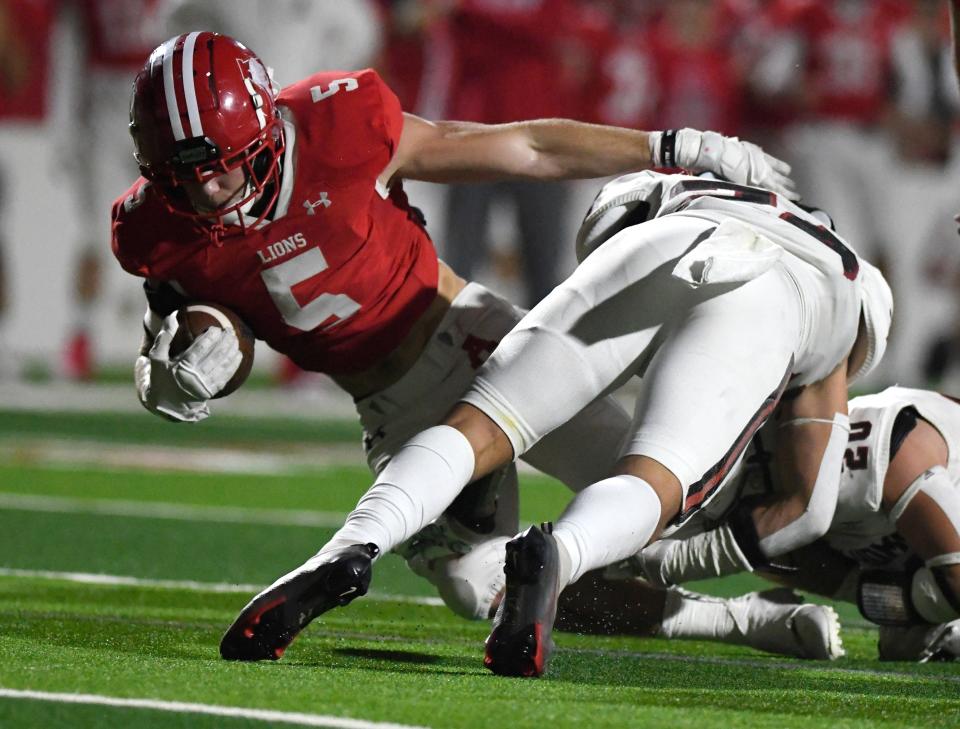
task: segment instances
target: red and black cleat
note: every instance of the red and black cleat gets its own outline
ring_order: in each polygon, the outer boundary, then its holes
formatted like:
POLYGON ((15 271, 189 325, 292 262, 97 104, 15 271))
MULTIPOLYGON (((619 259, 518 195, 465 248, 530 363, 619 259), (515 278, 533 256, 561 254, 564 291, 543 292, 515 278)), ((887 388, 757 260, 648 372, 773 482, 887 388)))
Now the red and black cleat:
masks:
POLYGON ((542 532, 533 525, 522 534, 507 543, 505 568, 506 580, 505 594, 494 619, 492 630, 486 641, 484 665, 498 675, 511 676, 538 677, 544 674, 553 648, 552 631, 557 609, 559 566, 558 546, 546 523, 542 532))
POLYGON ((301 568, 260 593, 243 610, 221 639, 220 654, 225 660, 254 661, 279 659, 292 641, 309 622, 319 615, 335 607, 345 605, 367 592, 371 578, 372 562, 379 552, 378 546, 371 544, 346 546, 335 558, 312 569, 301 568))

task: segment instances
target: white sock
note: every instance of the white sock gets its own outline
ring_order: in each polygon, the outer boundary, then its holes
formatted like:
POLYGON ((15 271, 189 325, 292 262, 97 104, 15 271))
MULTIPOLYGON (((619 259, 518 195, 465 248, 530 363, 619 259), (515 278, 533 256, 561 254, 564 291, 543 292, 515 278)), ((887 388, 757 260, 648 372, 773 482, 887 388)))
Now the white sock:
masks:
POLYGON ((725 600, 689 592, 672 586, 667 591, 660 631, 665 638, 676 638, 726 640, 736 637, 742 638, 742 634, 725 600))
POLYGON ((634 555, 647 544, 659 523, 661 508, 659 498, 651 486, 642 479, 627 474, 609 478, 591 485, 576 495, 556 523, 553 532, 560 546, 561 568, 560 589, 576 581, 588 571, 616 563, 634 555), (565 575, 565 560, 569 565, 565 575))
POLYGON ((472 447, 464 435, 450 426, 442 425, 433 427, 417 435, 400 448, 345 521, 344 525, 319 553, 354 544, 375 543, 384 554, 413 535, 442 514, 471 479, 476 459, 472 447))

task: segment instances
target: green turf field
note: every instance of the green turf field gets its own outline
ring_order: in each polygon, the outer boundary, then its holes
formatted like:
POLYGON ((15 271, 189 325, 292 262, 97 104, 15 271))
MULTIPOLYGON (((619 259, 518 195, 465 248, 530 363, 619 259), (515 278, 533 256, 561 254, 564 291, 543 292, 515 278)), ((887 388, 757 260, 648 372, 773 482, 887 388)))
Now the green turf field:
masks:
MULTIPOLYGON (((777 727, 960 727, 960 665, 876 662, 876 635, 849 606, 839 606, 848 656, 829 665, 785 659, 734 646, 561 634, 549 675, 541 680, 501 679, 481 666, 486 624, 465 622, 428 599, 431 588, 391 556, 377 564, 372 596, 317 619, 277 663, 243 665, 221 662, 216 651, 220 635, 252 593, 314 552, 368 484, 358 445, 354 465, 297 468, 284 473, 223 472, 224 449, 236 448, 245 455, 359 442, 358 429, 346 424, 215 419, 196 427, 167 425, 148 416, 0 414, 0 727, 211 727, 330 726, 363 729, 385 725, 429 727, 777 727), (161 446, 217 449, 218 471, 129 468, 91 463, 121 450, 144 455, 161 446), (80 468, 63 456, 72 443, 80 468)), ((530 521, 554 516, 565 498, 561 488, 544 478, 526 477, 522 516, 530 521)), ((756 589, 760 581, 746 577, 698 586, 721 595, 756 589)))

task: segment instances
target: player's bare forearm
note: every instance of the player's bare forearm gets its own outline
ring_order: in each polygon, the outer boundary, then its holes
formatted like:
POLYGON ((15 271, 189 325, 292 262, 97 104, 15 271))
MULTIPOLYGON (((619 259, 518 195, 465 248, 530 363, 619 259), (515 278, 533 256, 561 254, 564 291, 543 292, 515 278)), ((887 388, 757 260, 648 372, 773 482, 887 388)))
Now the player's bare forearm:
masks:
POLYGON ((768 501, 757 506, 752 514, 762 548, 771 556, 806 544, 823 535, 829 527, 836 505, 843 454, 849 429, 846 419, 847 408, 846 365, 846 360, 825 379, 804 388, 798 396, 781 404, 777 422, 779 427, 776 457, 778 491, 768 501))
POLYGON ((532 121, 510 125, 492 136, 492 145, 503 150, 499 155, 504 163, 513 166, 512 150, 516 149, 520 163, 514 171, 517 176, 538 179, 568 179, 601 177, 649 168, 652 164, 649 137, 646 132, 618 127, 589 124, 568 120, 554 119, 532 121))
POLYGON ((645 132, 623 128, 589 124, 563 119, 547 119, 496 125, 487 125, 458 122, 429 122, 406 114, 404 134, 394 160, 381 177, 389 179, 395 176, 435 182, 466 182, 501 179, 555 180, 600 177, 648 168, 651 164, 649 135, 645 132))

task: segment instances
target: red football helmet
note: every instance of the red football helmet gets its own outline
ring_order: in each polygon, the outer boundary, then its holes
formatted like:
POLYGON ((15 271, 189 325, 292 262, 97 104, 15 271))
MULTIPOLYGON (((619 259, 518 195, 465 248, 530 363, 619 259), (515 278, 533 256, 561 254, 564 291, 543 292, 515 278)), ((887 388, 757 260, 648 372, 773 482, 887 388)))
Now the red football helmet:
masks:
POLYGON ((142 176, 154 182, 169 210, 206 225, 221 235, 227 222, 239 225, 241 230, 258 225, 268 214, 279 192, 279 164, 284 145, 283 125, 276 103, 276 90, 263 63, 252 51, 230 37, 210 32, 191 32, 168 40, 153 51, 134 83, 129 126, 142 176), (203 182, 242 166, 248 182, 238 199, 212 212, 198 212, 191 205, 180 185, 185 181, 203 182))

